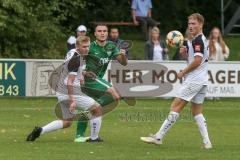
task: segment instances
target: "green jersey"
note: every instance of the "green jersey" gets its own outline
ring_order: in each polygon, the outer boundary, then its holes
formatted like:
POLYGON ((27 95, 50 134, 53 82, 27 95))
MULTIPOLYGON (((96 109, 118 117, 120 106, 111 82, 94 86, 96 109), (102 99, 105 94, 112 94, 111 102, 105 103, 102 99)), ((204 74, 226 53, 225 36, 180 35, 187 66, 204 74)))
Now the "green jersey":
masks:
POLYGON ((105 73, 107 68, 110 61, 111 60, 118 55, 119 55, 119 51, 120 52, 116 45, 112 42, 108 41, 106 42, 105 46, 102 46, 98 45, 96 41, 93 41, 90 45, 90 49, 87 57, 86 58, 86 69, 87 71, 91 71, 95 73, 97 77, 101 78, 103 77, 105 73))

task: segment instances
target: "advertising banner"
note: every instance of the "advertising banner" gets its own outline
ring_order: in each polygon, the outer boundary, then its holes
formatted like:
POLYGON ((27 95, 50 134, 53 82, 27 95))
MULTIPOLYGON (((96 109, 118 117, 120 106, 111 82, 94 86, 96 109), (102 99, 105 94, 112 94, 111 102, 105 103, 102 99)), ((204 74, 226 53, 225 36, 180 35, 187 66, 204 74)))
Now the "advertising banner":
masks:
POLYGON ((26 84, 25 82, 26 72, 25 62, 23 61, 1 61, 0 59, 0 96, 25 96, 25 92, 26 84))
MULTIPOLYGON (((178 90, 183 80, 179 80, 177 77, 177 73, 187 65, 185 61, 166 61, 162 62, 144 61, 129 61, 128 66, 122 66, 116 62, 111 62, 109 65, 104 78, 112 83, 114 87, 116 87, 123 96, 130 97, 139 97, 143 98, 158 97, 175 97, 178 90)), ((43 96, 47 97, 56 95, 55 91, 50 88, 48 82, 51 73, 59 66, 63 63, 63 60, 30 60, 32 59, 24 60, 12 60, 0 59, 0 96, 27 96, 34 97, 43 96)), ((207 97, 240 97, 240 62, 224 62, 210 62, 208 66, 208 73, 209 79, 207 97)))

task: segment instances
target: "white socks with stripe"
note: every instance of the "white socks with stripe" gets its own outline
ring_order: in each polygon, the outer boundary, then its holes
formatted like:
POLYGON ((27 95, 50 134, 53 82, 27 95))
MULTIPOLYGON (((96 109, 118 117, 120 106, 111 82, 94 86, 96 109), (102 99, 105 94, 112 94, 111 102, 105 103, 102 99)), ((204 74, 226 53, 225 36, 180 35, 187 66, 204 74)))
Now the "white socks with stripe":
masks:
POLYGON ((159 131, 155 134, 157 140, 158 139, 162 139, 164 136, 173 125, 177 120, 179 116, 179 113, 171 111, 168 116, 167 118, 163 123, 159 131))
POLYGON ((90 138, 93 140, 97 139, 98 137, 99 132, 101 127, 102 117, 97 117, 90 120, 91 131, 91 135, 90 138))
MULTIPOLYGON (((101 126, 102 119, 101 117, 97 117, 95 118, 94 118, 90 120, 91 132, 91 139, 94 140, 98 138, 98 136, 101 126)), ((41 134, 43 134, 54 131, 60 129, 64 128, 63 127, 63 121, 61 120, 57 120, 53 121, 42 127, 42 130, 41 134)))
POLYGON ((208 133, 207 128, 206 120, 205 119, 203 115, 201 114, 199 114, 194 117, 194 118, 196 121, 199 128, 199 130, 203 139, 203 143, 205 143, 205 144, 209 142, 210 142, 208 133))
POLYGON ((60 129, 64 128, 63 127, 63 121, 61 120, 57 120, 53 121, 42 127, 42 131, 41 134, 43 134, 54 131, 60 129))

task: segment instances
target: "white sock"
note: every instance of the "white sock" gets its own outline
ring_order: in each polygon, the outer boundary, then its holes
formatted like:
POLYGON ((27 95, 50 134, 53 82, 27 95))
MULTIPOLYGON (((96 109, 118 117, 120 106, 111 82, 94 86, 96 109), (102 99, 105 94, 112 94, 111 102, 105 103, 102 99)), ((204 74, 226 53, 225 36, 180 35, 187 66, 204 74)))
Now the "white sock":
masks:
POLYGON ((91 136, 90 136, 92 140, 94 140, 98 138, 98 135, 101 127, 102 117, 98 117, 94 118, 90 120, 91 132, 91 136))
POLYGON ((157 133, 155 135, 157 139, 162 139, 167 132, 173 125, 175 123, 179 116, 179 113, 171 111, 168 116, 167 118, 163 123, 161 127, 157 133))
POLYGON ((199 114, 194 117, 194 118, 196 121, 198 125, 199 129, 200 132, 203 139, 203 143, 207 143, 210 142, 208 133, 207 128, 206 120, 205 119, 203 115, 201 114, 199 114))
POLYGON ((61 120, 57 120, 53 121, 42 127, 42 131, 41 134, 43 134, 54 131, 60 129, 64 128, 63 127, 63 121, 61 120))

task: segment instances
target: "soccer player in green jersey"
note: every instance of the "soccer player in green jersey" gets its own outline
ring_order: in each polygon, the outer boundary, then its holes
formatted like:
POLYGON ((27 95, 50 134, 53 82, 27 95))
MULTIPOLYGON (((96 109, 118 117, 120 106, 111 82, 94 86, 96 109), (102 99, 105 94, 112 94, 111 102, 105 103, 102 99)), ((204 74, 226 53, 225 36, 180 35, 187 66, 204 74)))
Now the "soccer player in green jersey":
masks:
MULTIPOLYGON (((86 58, 86 67, 84 79, 84 83, 85 84, 81 85, 82 92, 96 100, 101 106, 105 106, 113 103, 119 101, 121 97, 115 88, 107 81, 103 79, 103 77, 107 69, 110 60, 115 59, 121 64, 125 66, 129 62, 125 55, 126 51, 123 49, 119 49, 113 42, 107 41, 108 29, 106 25, 98 25, 95 29, 95 34, 96 40, 91 43, 90 48, 89 54, 86 58), (92 76, 86 76, 90 74, 92 76)), ((87 121, 79 121, 77 127, 77 132, 75 142, 82 142, 81 139, 84 135, 87 125, 87 121)), ((97 142, 98 139, 95 140, 91 139, 87 141, 97 142)))

